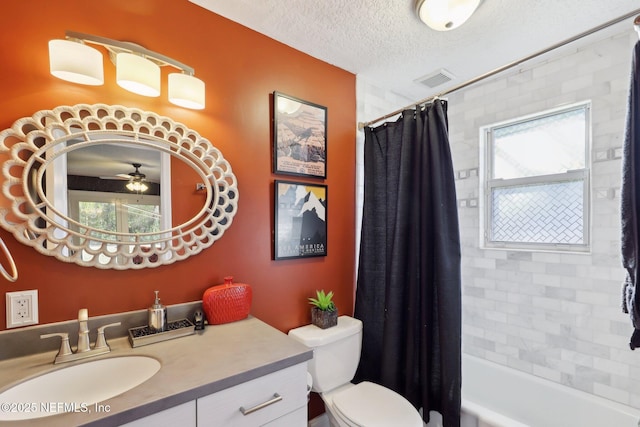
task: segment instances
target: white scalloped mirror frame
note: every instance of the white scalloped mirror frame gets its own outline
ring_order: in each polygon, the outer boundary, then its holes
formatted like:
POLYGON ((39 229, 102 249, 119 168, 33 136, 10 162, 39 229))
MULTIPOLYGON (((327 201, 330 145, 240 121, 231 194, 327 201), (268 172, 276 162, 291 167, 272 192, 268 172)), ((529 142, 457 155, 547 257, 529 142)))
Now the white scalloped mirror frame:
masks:
POLYGON ((236 178, 229 164, 218 149, 192 129, 167 117, 134 108, 101 104, 80 104, 73 106, 60 106, 50 110, 41 110, 32 115, 15 121, 12 127, 0 132, 0 156, 2 156, 3 193, 12 206, 0 208, 0 226, 12 233, 17 240, 61 261, 105 269, 137 269, 169 264, 199 253, 220 238, 231 224, 237 211, 239 195, 236 178), (47 197, 41 185, 35 185, 43 182, 47 169, 55 160, 71 151, 97 143, 122 143, 160 150, 180 159, 194 169, 204 185, 207 195, 202 209, 191 219, 183 224, 155 233, 131 233, 111 232, 90 227, 62 214, 47 197), (153 242, 143 240, 149 235, 153 236, 153 242), (73 139, 74 145, 65 144, 73 139))

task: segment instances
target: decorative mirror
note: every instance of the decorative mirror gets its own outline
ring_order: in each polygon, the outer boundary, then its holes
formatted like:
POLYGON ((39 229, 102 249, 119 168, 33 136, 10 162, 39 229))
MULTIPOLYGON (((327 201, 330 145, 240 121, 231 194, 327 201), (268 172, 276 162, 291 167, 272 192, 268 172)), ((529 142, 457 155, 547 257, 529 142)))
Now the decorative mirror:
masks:
POLYGON ((199 253, 220 238, 231 224, 236 213, 239 196, 236 179, 230 165, 210 142, 182 124, 154 113, 121 106, 79 104, 38 111, 32 116, 17 120, 12 127, 0 132, 0 153, 4 178, 3 193, 12 206, 0 208, 0 226, 12 233, 20 242, 33 247, 40 252, 66 262, 107 269, 136 269, 169 264, 199 253), (201 208, 187 215, 188 219, 176 225, 171 222, 171 200, 185 197, 198 197, 201 208), (193 181, 191 192, 171 195, 171 164, 179 166, 181 176, 193 181))

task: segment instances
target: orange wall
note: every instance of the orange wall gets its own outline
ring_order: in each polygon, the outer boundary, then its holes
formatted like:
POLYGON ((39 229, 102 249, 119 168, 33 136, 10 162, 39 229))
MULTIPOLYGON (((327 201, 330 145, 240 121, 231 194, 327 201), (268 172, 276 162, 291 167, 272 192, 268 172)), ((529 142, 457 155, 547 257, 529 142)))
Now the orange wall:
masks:
MULTIPOLYGON (((28 0, 3 0, 0 4, 3 26, 0 36, 0 50, 3 59, 0 68, 0 129, 9 128, 16 119, 56 106, 83 103, 118 104, 153 111, 185 124, 212 142, 230 162, 238 180, 240 195, 238 212, 233 224, 219 241, 200 254, 169 266, 133 271, 114 271, 82 267, 57 261, 17 242, 10 233, 0 229, 0 235, 12 252, 19 270, 19 279, 14 284, 0 279, 0 293, 29 289, 39 289, 40 324, 76 318, 78 308, 87 307, 91 316, 146 308, 152 302, 153 290, 158 289, 165 305, 199 300, 207 287, 221 283, 225 275, 234 275, 236 281, 251 284, 254 292, 252 314, 284 331, 309 321, 307 298, 317 289, 335 290, 337 304, 343 313, 352 313, 354 283, 355 163, 355 75, 315 59, 183 0, 28 0), (328 256, 298 260, 272 261, 273 180, 279 177, 271 173, 271 95, 274 89, 328 107, 328 177, 324 182, 329 185, 328 228, 328 256), (105 85, 100 87, 81 86, 56 79, 49 74, 47 44, 50 39, 63 38, 66 29, 139 44, 194 67, 197 76, 206 82, 206 108, 201 111, 183 109, 167 103, 165 86, 160 98, 147 98, 129 93, 115 85, 114 67, 105 59, 105 85)), ((3 314, 0 318, 0 329, 7 328, 3 314)))

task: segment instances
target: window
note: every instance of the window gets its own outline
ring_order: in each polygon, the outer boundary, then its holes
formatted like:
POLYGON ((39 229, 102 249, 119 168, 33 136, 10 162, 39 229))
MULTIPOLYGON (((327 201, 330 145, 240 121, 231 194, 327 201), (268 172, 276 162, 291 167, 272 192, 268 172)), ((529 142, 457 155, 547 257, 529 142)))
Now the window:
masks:
MULTIPOLYGON (((161 231, 160 196, 155 196, 120 193, 109 193, 73 190, 69 190, 69 209, 72 218, 76 218, 80 224, 89 226, 98 230, 103 230, 113 233, 159 233, 139 236, 141 241, 153 241, 161 237, 161 231)), ((104 234, 94 230, 89 236, 116 241, 113 234, 104 234)), ((99 249, 102 244, 98 241, 91 241, 88 246, 92 249, 99 249)), ((86 229, 81 226, 71 226, 81 233, 86 233, 86 229)), ((91 259, 92 255, 88 253, 83 253, 83 260, 91 259)), ((106 246, 114 252, 118 249, 116 244, 106 246)), ((83 244, 83 239, 77 237, 76 244, 83 244)), ((120 241, 126 241, 124 235, 120 237, 120 241)), ((127 237, 133 240, 133 235, 127 237)), ((103 261, 108 262, 108 258, 103 261)))
POLYGON ((481 220, 485 247, 498 247, 524 249, 587 251, 589 247, 589 142, 590 132, 588 104, 581 104, 483 128, 484 142, 482 157, 484 161, 482 185, 484 216, 481 220))

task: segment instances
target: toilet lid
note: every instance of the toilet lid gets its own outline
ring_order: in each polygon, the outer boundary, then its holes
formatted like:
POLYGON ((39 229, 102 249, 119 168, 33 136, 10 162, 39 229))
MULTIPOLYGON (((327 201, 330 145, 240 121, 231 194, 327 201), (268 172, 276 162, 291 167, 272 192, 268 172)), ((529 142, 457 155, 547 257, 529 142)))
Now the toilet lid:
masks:
POLYGON ((337 394, 333 398, 333 405, 340 416, 344 417, 346 421, 358 426, 369 427, 422 427, 423 423, 419 414, 410 402, 395 392, 380 385, 364 381, 337 394))

